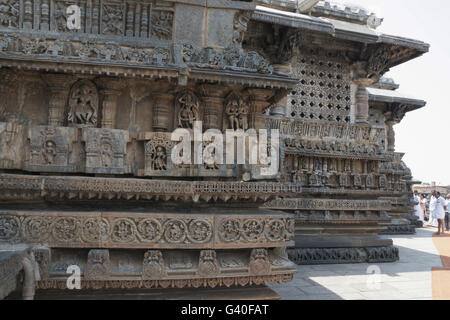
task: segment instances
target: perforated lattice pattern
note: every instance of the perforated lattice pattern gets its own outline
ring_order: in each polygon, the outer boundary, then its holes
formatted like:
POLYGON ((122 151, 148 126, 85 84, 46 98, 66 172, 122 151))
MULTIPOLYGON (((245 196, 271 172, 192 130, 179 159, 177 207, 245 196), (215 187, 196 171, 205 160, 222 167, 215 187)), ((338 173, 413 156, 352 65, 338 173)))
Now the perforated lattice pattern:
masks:
POLYGON ((291 112, 290 116, 296 118, 308 120, 312 120, 340 122, 350 122, 351 91, 350 84, 350 70, 349 66, 337 51, 328 51, 310 48, 312 49, 300 49, 300 52, 294 60, 293 69, 295 76, 301 80, 288 97, 288 101, 291 112))

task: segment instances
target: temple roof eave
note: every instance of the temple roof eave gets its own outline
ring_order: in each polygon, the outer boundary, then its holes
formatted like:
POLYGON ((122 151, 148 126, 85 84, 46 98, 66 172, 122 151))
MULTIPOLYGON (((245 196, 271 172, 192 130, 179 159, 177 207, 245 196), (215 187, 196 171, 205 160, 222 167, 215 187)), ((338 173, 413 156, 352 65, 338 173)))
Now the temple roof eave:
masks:
POLYGON ((262 6, 256 6, 252 19, 258 21, 277 24, 292 28, 309 30, 327 34, 337 39, 348 40, 368 44, 385 44, 394 47, 399 47, 407 52, 400 57, 392 57, 390 67, 400 64, 413 59, 429 51, 430 45, 421 41, 393 35, 389 35, 378 32, 368 26, 334 19, 317 17, 270 8, 262 6))
POLYGON ((369 95, 369 102, 378 102, 390 104, 399 104, 403 105, 407 107, 406 112, 414 111, 423 107, 426 105, 426 101, 418 99, 416 99, 400 93, 396 91, 383 89, 373 88, 367 88, 369 95))

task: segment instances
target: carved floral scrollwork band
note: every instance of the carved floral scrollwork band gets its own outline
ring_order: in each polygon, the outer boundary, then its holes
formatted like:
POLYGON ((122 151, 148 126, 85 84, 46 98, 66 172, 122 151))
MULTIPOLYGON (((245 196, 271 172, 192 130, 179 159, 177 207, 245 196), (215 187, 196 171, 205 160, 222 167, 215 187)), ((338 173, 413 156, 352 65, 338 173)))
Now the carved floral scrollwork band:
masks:
POLYGON ((115 247, 144 247, 148 244, 154 244, 162 248, 169 248, 192 244, 209 247, 217 245, 254 243, 267 244, 285 243, 294 237, 293 218, 283 217, 271 217, 263 218, 237 216, 231 220, 222 216, 199 218, 192 218, 192 216, 166 217, 152 215, 145 218, 141 215, 137 217, 130 214, 127 218, 108 214, 101 217, 95 217, 82 214, 60 216, 55 218, 52 215, 2 212, 0 219, 0 242, 11 242, 25 241, 33 243, 46 243, 56 247, 67 245, 85 247, 96 244, 111 245, 115 247), (215 227, 216 223, 213 221, 217 221, 217 231, 215 227))

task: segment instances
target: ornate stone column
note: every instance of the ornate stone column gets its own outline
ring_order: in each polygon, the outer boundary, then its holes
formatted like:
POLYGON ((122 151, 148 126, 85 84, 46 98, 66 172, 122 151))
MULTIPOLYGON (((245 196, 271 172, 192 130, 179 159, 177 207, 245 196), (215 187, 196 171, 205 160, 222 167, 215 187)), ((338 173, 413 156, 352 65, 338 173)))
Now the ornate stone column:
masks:
POLYGON ((165 132, 169 131, 170 127, 170 117, 173 113, 174 101, 174 97, 172 94, 164 93, 153 94, 154 103, 153 106, 153 121, 152 125, 153 127, 153 131, 161 132, 165 132))
POLYGON ((100 93, 103 97, 102 106, 102 115, 101 128, 115 128, 115 121, 117 106, 117 101, 121 94, 122 89, 126 86, 122 80, 114 79, 104 79, 106 78, 98 80, 97 82, 100 88, 100 93))
POLYGON ((49 110, 48 125, 53 126, 62 126, 64 123, 64 119, 65 109, 67 104, 70 88, 74 81, 75 81, 72 76, 61 74, 44 74, 43 77, 44 80, 48 86, 50 92, 49 103, 49 110))
POLYGON ((388 111, 384 113, 385 118, 387 147, 387 151, 391 152, 395 152, 395 132, 393 126, 401 122, 405 115, 408 109, 406 105, 397 104, 389 105, 388 111))
POLYGON ((219 109, 223 104, 224 99, 220 97, 203 97, 202 100, 204 104, 203 127, 204 130, 213 129, 218 129, 220 130, 222 126, 221 121, 221 117, 219 115, 219 109))
POLYGON ((360 83, 356 83, 358 87, 357 88, 355 95, 355 122, 358 123, 368 123, 369 115, 369 99, 368 92, 365 85, 361 84, 362 80, 360 83))
POLYGON ((250 96, 251 103, 249 127, 256 129, 264 129, 265 127, 264 115, 263 112, 272 104, 270 99, 273 94, 272 90, 260 89, 248 89, 250 96))
POLYGON ((392 152, 396 151, 395 150, 395 132, 393 127, 396 123, 396 122, 391 120, 385 122, 386 126, 387 144, 387 151, 392 152))

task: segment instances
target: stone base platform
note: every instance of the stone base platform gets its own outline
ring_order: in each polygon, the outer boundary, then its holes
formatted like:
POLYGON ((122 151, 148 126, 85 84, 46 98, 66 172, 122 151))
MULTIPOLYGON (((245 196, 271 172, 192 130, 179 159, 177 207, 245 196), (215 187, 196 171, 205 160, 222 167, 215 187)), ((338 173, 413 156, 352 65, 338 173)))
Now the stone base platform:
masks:
MULTIPOLYGON (((74 291, 60 290, 37 290, 35 300, 279 300, 280 296, 272 289, 264 285, 260 286, 220 288, 159 289, 139 290, 102 290, 98 291, 86 290, 74 291)), ((17 297, 12 296, 8 299, 13 299, 17 297)))
POLYGON ((392 245, 392 240, 388 239, 359 237, 328 237, 313 239, 304 236, 295 238, 296 247, 288 249, 288 256, 290 260, 299 265, 337 264, 356 263, 381 263, 398 261, 399 257, 398 248, 392 245))
POLYGON ((388 225, 386 230, 385 230, 379 233, 383 235, 402 235, 415 234, 416 232, 415 230, 416 226, 412 225, 388 225))
POLYGON ((387 228, 379 233, 379 234, 386 235, 400 235, 415 234, 416 232, 415 227, 416 229, 416 223, 421 221, 410 219, 405 218, 401 219, 394 219, 389 223, 380 223, 381 227, 382 226, 387 228))

